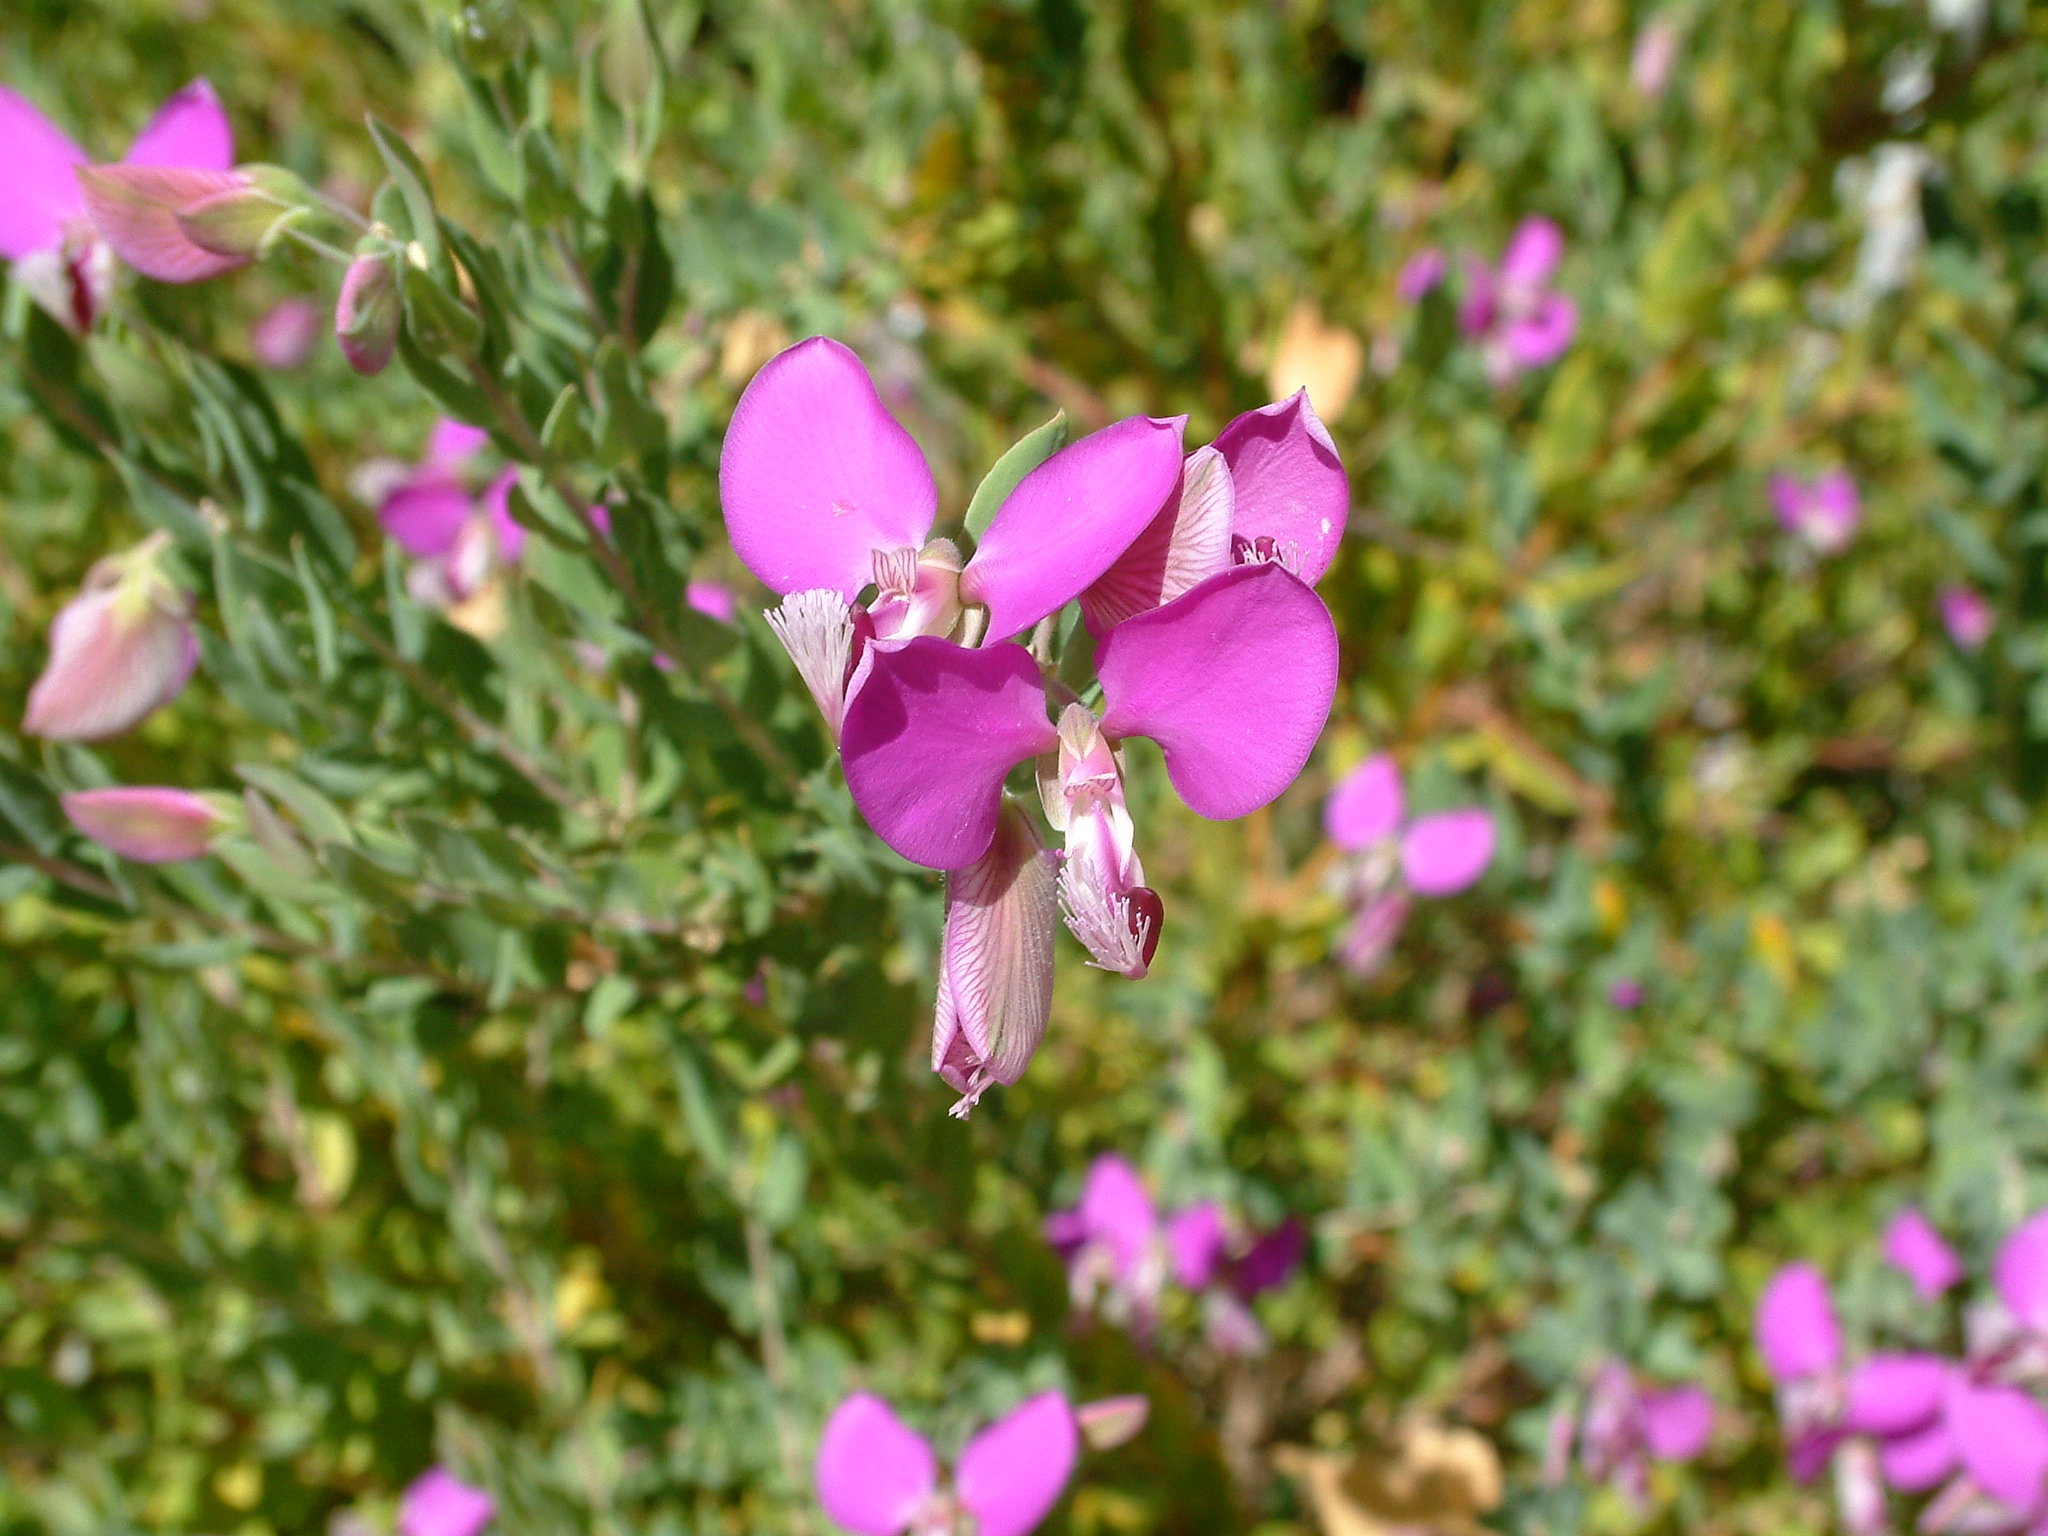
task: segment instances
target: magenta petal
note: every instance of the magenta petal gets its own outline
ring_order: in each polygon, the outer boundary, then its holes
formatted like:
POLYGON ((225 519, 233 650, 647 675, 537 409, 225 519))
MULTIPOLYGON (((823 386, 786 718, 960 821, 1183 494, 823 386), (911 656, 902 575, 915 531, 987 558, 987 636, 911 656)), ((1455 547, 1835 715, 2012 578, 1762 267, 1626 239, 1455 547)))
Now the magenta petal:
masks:
POLYGON ((1217 821, 1242 816, 1273 800, 1293 782, 1311 753, 1328 715, 1336 686, 1337 640, 1331 615, 1315 592, 1277 564, 1234 567, 1164 607, 1131 619, 1105 636, 1097 652, 1097 672, 1104 690, 1103 729, 1113 738, 1147 735, 1162 747, 1170 779, 1183 800, 1200 815, 1217 821))
MULTIPOLYGON (((720 583, 700 580, 692 580, 686 583, 685 600, 689 607, 719 623, 732 626, 737 620, 737 596, 731 588, 720 583)), ((599 509, 592 508, 593 514, 599 509)))
POLYGON ((1440 249, 1430 246, 1417 253, 1404 264, 1397 277, 1396 296, 1404 302, 1411 303, 1419 301, 1441 281, 1447 269, 1447 259, 1440 249))
POLYGON ((929 1443, 899 1420, 885 1401, 872 1394, 858 1392, 841 1403, 828 1420, 821 1435, 814 1471, 818 1500, 831 1520, 860 1536, 893 1536, 907 1528, 936 1489, 937 1465, 929 1443))
POLYGON ((929 533, 938 501, 930 468, 915 441, 887 410, 861 360, 840 342, 817 336, 781 352, 754 375, 735 409, 719 460, 719 484, 729 537, 739 558, 767 587, 780 594, 819 589, 835 590, 850 601, 872 580, 874 551, 921 548, 929 533))
POLYGON ((1078 1451, 1078 1432, 1071 1409, 1062 1395, 1053 1391, 1033 1397, 971 1439, 963 1449, 955 1469, 955 1490, 960 1503, 975 1519, 976 1536, 1023 1536, 1035 1529, 1057 1503, 1072 1472, 1078 1451))
POLYGON ((1411 890, 1429 898, 1452 895, 1469 887, 1483 875, 1495 851, 1496 834, 1491 814, 1482 809, 1470 808, 1420 817, 1403 835, 1401 849, 1403 874, 1411 890))
POLYGON ((1151 1198, 1138 1172, 1124 1158, 1106 1153, 1090 1165, 1078 1210, 1087 1238, 1107 1243, 1114 1257, 1119 1278, 1128 1279, 1145 1259, 1157 1232, 1157 1217, 1151 1198))
POLYGON ((81 169, 76 173, 87 209, 102 238, 124 262, 146 276, 168 283, 191 283, 217 276, 247 264, 246 257, 219 255, 192 242, 180 228, 175 215, 208 197, 242 189, 247 183, 237 172, 152 166, 115 165, 81 169))
POLYGON ((995 833, 1002 783, 1011 766, 1053 749, 1058 739, 1047 717, 1038 667, 1024 647, 1009 644, 973 651, 933 637, 919 637, 897 648, 872 647, 867 676, 847 704, 840 740, 846 776, 853 798, 878 836, 904 858, 937 869, 962 869, 984 854, 995 833))
POLYGON ((1563 254, 1564 242, 1562 233, 1555 223, 1543 216, 1533 216, 1523 220, 1515 230, 1500 260, 1499 277, 1503 286, 1528 292, 1540 288, 1551 276, 1563 254))
POLYGON ((1956 1447, 1945 1422, 1937 1421, 1918 1432, 1884 1441, 1880 1448, 1880 1463, 1884 1478, 1892 1487, 1909 1492, 1925 1491, 1944 1481, 1952 1475, 1958 1462, 1956 1447))
POLYGON ((1993 1263, 1992 1280, 2009 1313, 2020 1323, 2034 1333, 2048 1334, 2048 1210, 2033 1215, 2007 1237, 1993 1263))
POLYGON ((1712 1433, 1714 1413, 1711 1397, 1698 1385, 1683 1385, 1666 1390, 1644 1392, 1640 1401, 1641 1424, 1647 1448, 1652 1456, 1665 1461, 1685 1461, 1696 1457, 1706 1448, 1712 1433))
POLYGON ((1963 1268, 1957 1257, 1922 1213, 1911 1207, 1899 1212, 1888 1226, 1882 1240, 1882 1250, 1886 1259, 1906 1273, 1923 1300, 1932 1300, 1963 1278, 1963 1268))
POLYGON ((1841 1337, 1823 1276, 1810 1264, 1794 1263, 1781 1268, 1766 1287, 1758 1303, 1755 1325, 1758 1346, 1773 1379, 1782 1383, 1828 1372, 1838 1364, 1841 1353, 1841 1337))
POLYGON ((1312 587, 1328 568, 1345 534, 1350 511, 1349 482, 1334 444, 1302 389, 1288 399, 1239 416, 1217 437, 1215 445, 1229 465, 1235 492, 1234 534, 1247 541, 1270 536, 1283 551, 1291 547, 1297 554, 1296 573, 1312 587))
POLYGON ((1945 1409, 1945 1423, 1965 1470, 1987 1493, 2016 1510, 2034 1510, 2048 1482, 2048 1413, 2021 1389, 2000 1386, 1980 1388, 1958 1374, 1951 1378, 1945 1409))
POLYGON ((1555 361, 1568 350, 1576 332, 1578 317, 1576 303, 1568 296, 1554 293, 1545 296, 1530 315, 1509 322, 1504 329, 1503 337, 1508 355, 1517 366, 1524 368, 1543 367, 1555 361))
POLYGON ((424 476, 413 480, 393 491, 379 507, 379 521, 387 533, 409 555, 417 559, 435 559, 450 550, 475 506, 468 492, 454 481, 435 476, 424 476))
POLYGON ((465 1484, 437 1465, 418 1477, 401 1496, 396 1523, 397 1536, 478 1536, 495 1515, 495 1502, 486 1491, 465 1484))
POLYGON ((83 219, 84 210, 74 170, 89 160, 85 153, 24 98, 0 86, 0 154, 4 154, 8 170, 5 186, 0 188, 0 255, 14 262, 34 251, 59 248, 65 243, 67 225, 83 219))
POLYGON ((1182 465, 1181 436, 1185 418, 1130 417, 1066 446, 1026 476, 997 511, 960 578, 962 600, 990 609, 984 644, 1012 637, 1064 606, 1104 575, 1161 511, 1179 483, 1182 465))
POLYGON ((1247 1300, 1266 1290, 1276 1289, 1285 1284, 1299 1266, 1306 1252, 1308 1230, 1299 1218, 1289 1217, 1257 1240, 1235 1267, 1232 1287, 1247 1300))
POLYGON ((1378 753, 1357 765, 1334 787, 1324 806, 1324 825, 1327 837, 1340 849, 1355 853, 1394 835, 1405 819, 1405 798, 1399 769, 1391 756, 1378 753))
POLYGON ((1843 1424, 1849 1431, 1880 1436, 1902 1435, 1924 1425, 1940 1415, 1948 1365, 1936 1356, 1916 1354, 1878 1354, 1866 1358, 1850 1373, 1843 1424))
POLYGON ((220 171, 230 170, 235 162, 232 131, 218 97, 206 78, 196 79, 167 100, 134 141, 123 162, 129 165, 171 167, 220 171))
POLYGON ((438 418, 428 435, 421 466, 456 472, 466 467, 470 459, 488 448, 490 439, 486 429, 445 417, 438 418))
POLYGON ((1176 1282, 1184 1288, 1197 1291, 1207 1287, 1222 1253, 1225 1235, 1221 1208, 1213 1202, 1202 1202, 1174 1214, 1166 1223, 1165 1238, 1176 1282))
POLYGON ((83 834, 125 858, 144 863, 176 862, 202 857, 221 818, 206 800, 185 790, 165 787, 121 787, 76 792, 62 796, 60 803, 67 818, 83 834))

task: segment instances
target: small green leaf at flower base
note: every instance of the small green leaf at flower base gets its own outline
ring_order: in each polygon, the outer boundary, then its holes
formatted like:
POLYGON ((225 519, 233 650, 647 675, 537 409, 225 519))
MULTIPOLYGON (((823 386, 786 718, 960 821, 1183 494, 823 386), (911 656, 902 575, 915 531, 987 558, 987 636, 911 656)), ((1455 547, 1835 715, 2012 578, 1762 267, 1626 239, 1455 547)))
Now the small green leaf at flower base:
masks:
POLYGON ((1001 456, 980 483, 970 501, 964 522, 968 535, 978 539, 986 530, 1003 504, 1023 479, 1065 445, 1068 433, 1066 413, 1063 408, 1052 418, 1022 438, 1001 456))

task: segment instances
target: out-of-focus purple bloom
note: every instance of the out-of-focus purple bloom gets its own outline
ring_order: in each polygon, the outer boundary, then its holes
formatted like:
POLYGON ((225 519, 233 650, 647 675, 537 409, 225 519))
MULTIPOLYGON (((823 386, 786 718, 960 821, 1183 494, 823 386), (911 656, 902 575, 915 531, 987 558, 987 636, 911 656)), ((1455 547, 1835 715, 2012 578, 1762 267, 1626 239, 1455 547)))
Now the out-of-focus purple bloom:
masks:
POLYGON ((2021 1327, 2037 1335, 2048 1335, 2048 1211, 2042 1211, 2029 1218, 2009 1235, 1993 1262, 1992 1281, 2007 1311, 2021 1327))
POLYGON ((433 428, 423 459, 385 492, 378 516, 387 534, 415 561, 406 584, 415 600, 460 619, 462 606, 487 593, 499 571, 517 565, 527 535, 510 513, 509 497, 517 472, 507 467, 485 482, 482 456, 490 440, 483 430, 445 419, 433 428))
POLYGON ((293 297, 281 301, 264 314, 250 330, 251 351, 261 366, 277 371, 294 371, 306 361, 323 328, 324 316, 320 306, 305 297, 293 297))
POLYGON ((1845 469, 1830 470, 1809 481, 1784 472, 1771 476, 1770 495, 1781 527, 1822 556, 1839 553, 1852 540, 1861 519, 1860 493, 1855 481, 1845 469))
POLYGON ((1943 589, 1937 602, 1940 618, 1951 640, 1960 649, 1973 652, 1985 645, 1995 625, 1995 610, 1983 595, 1968 586, 1953 585, 1943 589))
POLYGON ((440 1466, 433 1466, 407 1487, 401 1497, 396 1522, 397 1536, 477 1536, 491 1522, 496 1510, 495 1500, 486 1491, 464 1483, 440 1466))
POLYGON ((124 858, 143 863, 178 862, 202 857, 224 818, 204 797, 181 789, 166 787, 122 787, 73 792, 59 800, 67 819, 86 836, 124 858))
POLYGON ((1607 995, 1610 1005, 1619 1010, 1632 1011, 1642 1005, 1645 995, 1641 982, 1633 978, 1617 978, 1609 987, 1607 995))
POLYGON ((1405 921, 1409 905, 1403 890, 1431 898, 1457 894, 1478 880, 1492 859, 1496 838, 1492 817, 1481 808, 1466 808, 1408 819, 1400 771, 1390 756, 1381 753, 1359 764, 1334 787, 1324 806, 1324 826, 1332 842, 1348 856, 1334 875, 1356 915, 1339 949, 1340 959, 1356 974, 1369 977, 1387 953, 1405 921))
POLYGON ((1837 1369, 1841 1358, 1841 1336, 1825 1281, 1819 1271, 1807 1263, 1790 1263, 1779 1270, 1766 1287, 1759 1300, 1755 1323, 1758 1346, 1774 1380, 1784 1383, 1821 1375, 1837 1369))
MULTIPOLYGON (((1673 1462, 1691 1460, 1703 1452, 1713 1432, 1713 1402, 1703 1389, 1690 1383, 1662 1389, 1647 1386, 1622 1362, 1610 1359, 1597 1370, 1589 1390, 1579 1431, 1581 1463, 1591 1480, 1610 1483, 1637 1504, 1647 1497, 1648 1463, 1652 1459, 1673 1462)), ((1552 1481, 1562 1479, 1562 1454, 1553 1454, 1552 1481)))
POLYGON ((1650 100, 1660 99, 1667 85, 1678 50, 1679 30, 1668 17, 1656 16, 1645 23, 1638 33, 1631 53, 1630 72, 1631 83, 1639 94, 1650 100))
POLYGON ((2026 1392, 2014 1386, 1976 1384, 1959 1372, 1950 1376, 1943 1414, 1963 1469, 1975 1484, 2010 1510, 2035 1518, 2042 1516, 2048 1495, 2048 1412, 2026 1392))
POLYGON ((170 543, 167 535, 158 532, 121 555, 105 557, 91 568, 80 591, 60 611, 51 625, 49 660, 29 694, 22 731, 51 739, 94 741, 120 735, 175 698, 192 676, 200 653, 192 622, 192 599, 163 572, 160 562, 170 543))
POLYGON ((1448 263, 1443 250, 1430 246, 1415 254, 1403 265, 1397 278, 1396 291, 1398 298, 1405 303, 1416 303, 1436 287, 1446 274, 1448 263))
POLYGON ((1576 333, 1578 314, 1575 301, 1551 288, 1551 280, 1565 248, 1562 232, 1551 220, 1538 216, 1525 219, 1513 233, 1497 267, 1473 255, 1466 258, 1466 288, 1459 310, 1460 330, 1483 346, 1490 374, 1497 384, 1505 384, 1518 372, 1546 366, 1565 354, 1576 333))
MULTIPOLYGON (((88 208, 79 173, 90 168, 89 157, 24 98, 0 88, 0 142, 10 155, 6 189, 0 192, 0 254, 13 263, 14 277, 37 303, 74 334, 88 329, 111 293, 113 251, 88 208)), ((133 142, 124 164, 169 173, 228 174, 233 163, 232 135, 212 86, 201 78, 171 97, 133 142)))
POLYGON ((1143 1333, 1154 1325, 1168 1280, 1203 1296, 1204 1330, 1212 1345, 1224 1353, 1253 1354, 1264 1348, 1264 1333, 1246 1304, 1260 1292, 1283 1285, 1301 1261, 1306 1245, 1306 1229, 1294 1218, 1255 1238, 1232 1258, 1233 1232, 1220 1205, 1201 1201, 1162 1221, 1140 1174, 1122 1158, 1107 1153, 1091 1164, 1077 1208, 1048 1215, 1045 1235, 1066 1261, 1074 1307, 1143 1333))
POLYGON ((929 1443, 899 1420, 883 1399, 864 1392, 848 1397, 834 1412, 821 1435, 814 1471, 818 1499, 829 1518, 857 1536, 895 1536, 953 1531, 966 1519, 978 1536, 1027 1536, 1052 1510, 1071 1475, 1079 1451, 1079 1429, 1066 1399, 1057 1392, 1035 1396, 970 1439, 957 1460, 950 1489, 940 1488, 938 1461, 929 1443))
POLYGON ((1930 1301, 1963 1278, 1963 1268, 1957 1257, 1922 1213, 1911 1207, 1899 1211, 1887 1227, 1882 1240, 1882 1250, 1886 1259, 1907 1274, 1922 1299, 1930 1301))
POLYGON ((702 580, 691 580, 686 583, 685 595, 687 603, 691 608, 721 624, 732 625, 737 619, 737 597, 731 588, 720 583, 702 580))

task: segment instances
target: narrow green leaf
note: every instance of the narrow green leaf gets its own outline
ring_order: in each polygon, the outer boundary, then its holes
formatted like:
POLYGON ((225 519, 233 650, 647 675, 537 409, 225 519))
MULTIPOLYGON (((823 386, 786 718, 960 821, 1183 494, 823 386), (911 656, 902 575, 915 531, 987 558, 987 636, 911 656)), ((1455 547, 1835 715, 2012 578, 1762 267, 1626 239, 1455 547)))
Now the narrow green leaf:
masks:
POLYGON ((969 535, 977 539, 983 535, 1002 505, 1025 477, 1066 444, 1068 427, 1063 408, 1050 420, 1021 439, 1002 455, 977 487, 966 512, 965 527, 969 535))
POLYGON ((444 266, 446 258, 439 236, 437 218, 425 170, 412 149, 397 131, 371 113, 366 120, 375 145, 406 205, 412 226, 412 236, 425 253, 430 266, 438 270, 444 266))
POLYGON ((289 772, 271 765, 244 763, 236 765, 236 773, 245 782, 263 791, 284 804, 293 814, 306 834, 318 843, 354 844, 355 839, 346 814, 321 792, 289 772))

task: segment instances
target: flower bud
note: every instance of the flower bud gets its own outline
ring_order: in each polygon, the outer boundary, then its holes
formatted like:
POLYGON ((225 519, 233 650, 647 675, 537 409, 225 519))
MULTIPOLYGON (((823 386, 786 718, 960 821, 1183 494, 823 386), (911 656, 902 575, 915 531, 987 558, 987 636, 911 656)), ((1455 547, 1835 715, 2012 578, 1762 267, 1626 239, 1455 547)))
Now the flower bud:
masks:
POLYGON ((254 185, 244 172, 123 164, 79 169, 77 176, 86 206, 101 236, 122 260, 146 276, 168 283, 188 283, 211 278, 246 264, 249 254, 224 254, 195 243, 178 224, 179 215, 231 195, 249 195, 254 185))
POLYGON ((191 599, 162 572, 157 562, 169 540, 158 533, 124 555, 103 559, 91 569, 80 592, 59 612, 50 630, 50 660, 29 695, 22 731, 52 739, 91 741, 121 735, 180 693, 197 665, 198 647, 191 623, 191 599))
POLYGON ((388 364, 396 345, 401 315, 396 278, 390 259, 382 255, 360 254, 350 263, 342 283, 335 315, 335 332, 341 349, 355 371, 366 376, 380 373, 388 364))
POLYGON ((203 857, 212 837, 225 818, 203 796, 171 787, 123 787, 75 792, 61 797, 62 810, 75 827, 89 838, 125 858, 144 863, 165 863, 203 857))
POLYGON ((1088 1447, 1097 1451, 1111 1450, 1126 1444, 1142 1431, 1149 1416, 1149 1399, 1140 1393, 1106 1398, 1079 1405, 1074 1411, 1075 1420, 1088 1447))
POLYGON ((264 254, 282 222, 299 212, 299 205, 286 203, 252 181, 210 195, 177 210, 173 216, 178 231, 193 245, 218 256, 247 261, 264 254))

